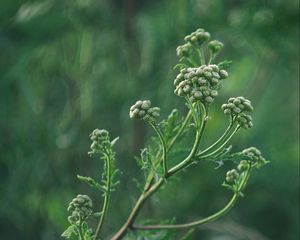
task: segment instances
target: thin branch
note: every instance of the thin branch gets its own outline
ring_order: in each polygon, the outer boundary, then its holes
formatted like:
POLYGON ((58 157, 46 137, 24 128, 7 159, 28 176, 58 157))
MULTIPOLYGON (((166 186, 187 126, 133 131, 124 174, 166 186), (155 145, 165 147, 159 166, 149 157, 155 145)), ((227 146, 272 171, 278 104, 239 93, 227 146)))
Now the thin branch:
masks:
POLYGON ((161 132, 161 131, 155 123, 151 123, 150 121, 150 124, 157 134, 160 140, 162 147, 163 153, 162 164, 163 162, 164 176, 166 177, 168 173, 167 164, 167 156, 166 143, 162 133, 161 132))
POLYGON ((185 159, 175 166, 169 170, 169 175, 172 175, 189 165, 191 161, 194 157, 196 153, 199 146, 200 142, 202 136, 208 119, 207 110, 205 106, 204 107, 204 114, 202 115, 201 128, 196 131, 196 135, 194 144, 190 153, 185 159))
POLYGON ((231 139, 240 128, 240 126, 237 126, 234 130, 229 136, 226 140, 227 141, 223 142, 221 146, 214 151, 206 155, 202 156, 201 153, 195 157, 200 157, 198 158, 202 159, 212 156, 216 154, 221 150, 223 149, 223 148, 231 139))
POLYGON ((233 126, 233 122, 231 122, 225 131, 219 139, 207 148, 199 153, 198 156, 201 156, 206 153, 210 150, 214 148, 216 146, 222 141, 223 141, 228 134, 232 128, 233 126))
POLYGON ((108 155, 107 154, 105 159, 106 163, 106 173, 107 171, 106 190, 107 190, 104 194, 104 200, 100 218, 95 234, 93 239, 96 240, 98 237, 100 233, 101 229, 103 225, 104 219, 109 205, 110 193, 111 181, 110 164, 110 160, 108 155))
POLYGON ((203 219, 198 220, 182 224, 178 224, 158 225, 145 225, 147 226, 135 225, 134 224, 133 229, 140 230, 145 230, 166 229, 178 229, 195 227, 215 220, 219 218, 225 214, 233 207, 237 200, 240 195, 240 193, 244 188, 249 178, 252 166, 250 165, 244 177, 239 186, 237 191, 233 196, 226 206, 217 212, 203 219))
POLYGON ((184 120, 179 130, 172 140, 167 147, 167 153, 170 150, 178 138, 180 137, 187 125, 190 120, 191 116, 191 111, 189 111, 184 120))

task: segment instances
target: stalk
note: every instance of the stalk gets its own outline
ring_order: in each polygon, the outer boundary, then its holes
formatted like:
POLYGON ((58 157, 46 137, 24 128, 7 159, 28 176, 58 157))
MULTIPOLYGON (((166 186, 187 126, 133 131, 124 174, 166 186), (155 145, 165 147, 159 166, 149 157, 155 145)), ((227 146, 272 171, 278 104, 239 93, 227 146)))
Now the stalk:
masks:
POLYGON ((138 226, 140 225, 134 226, 132 227, 135 229, 140 230, 144 230, 165 229, 179 229, 195 227, 215 220, 221 217, 229 211, 234 205, 238 199, 239 196, 241 191, 245 186, 249 178, 251 169, 250 165, 243 179, 240 184, 237 192, 233 195, 231 199, 226 206, 217 212, 203 219, 198 220, 187 223, 181 224, 158 225, 138 226))
POLYGON ((107 176, 106 187, 106 191, 104 194, 104 201, 99 222, 94 236, 93 240, 97 240, 98 237, 102 228, 106 213, 108 209, 110 196, 111 178, 110 166, 110 162, 109 157, 107 154, 105 159, 106 163, 106 168, 107 176))

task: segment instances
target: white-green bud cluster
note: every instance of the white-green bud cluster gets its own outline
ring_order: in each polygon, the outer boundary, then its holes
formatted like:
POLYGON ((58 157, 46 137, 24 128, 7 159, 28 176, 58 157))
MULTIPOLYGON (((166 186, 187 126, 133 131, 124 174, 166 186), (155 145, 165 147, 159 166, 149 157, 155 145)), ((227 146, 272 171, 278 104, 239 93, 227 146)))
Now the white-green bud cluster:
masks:
POLYGON ((174 84, 176 87, 174 93, 179 96, 187 97, 193 102, 200 101, 203 103, 208 104, 213 102, 214 98, 218 96, 218 91, 220 87, 222 80, 228 77, 228 73, 224 70, 220 70, 217 65, 203 65, 197 68, 186 68, 182 69, 175 79, 174 84))
POLYGON ((255 147, 251 147, 243 150, 243 154, 249 158, 253 163, 257 163, 258 165, 262 165, 266 163, 267 163, 267 162, 264 157, 263 157, 261 152, 256 148, 255 147))
POLYGON ((249 163, 245 160, 241 160, 237 167, 238 170, 242 172, 248 169, 249 163))
POLYGON ((229 171, 226 173, 226 181, 230 183, 231 183, 238 179, 239 178, 239 174, 236 169, 233 169, 229 171))
POLYGON ((69 203, 68 210, 72 214, 68 217, 68 221, 71 223, 69 224, 79 224, 86 219, 93 213, 92 208, 92 201, 89 196, 85 195, 77 195, 77 197, 75 198, 69 203))
POLYGON ((107 148, 111 147, 111 143, 109 137, 109 133, 107 130, 101 129, 103 130, 96 129, 90 134, 90 138, 92 141, 92 143, 90 147, 92 151, 90 152, 93 153, 97 153, 104 152, 107 148))
POLYGON ((186 42, 190 42, 191 44, 195 44, 200 45, 205 42, 209 40, 210 38, 210 33, 205 31, 204 29, 200 28, 185 37, 184 39, 186 42))
POLYGON ((208 43, 208 47, 213 54, 218 54, 224 46, 223 43, 217 40, 213 40, 208 43))
POLYGON ((149 100, 138 100, 130 109, 130 110, 129 114, 130 118, 135 118, 153 122, 160 116, 160 108, 156 107, 151 107, 151 101, 149 100))
POLYGON ((186 44, 181 45, 177 47, 176 52, 178 57, 186 57, 190 56, 191 50, 192 47, 190 43, 186 43, 186 44))
POLYGON ((250 128, 253 126, 252 119, 251 115, 247 114, 248 113, 253 111, 253 107, 250 101, 250 100, 247 99, 241 96, 239 97, 235 97, 229 98, 228 103, 222 105, 222 111, 223 109, 225 115, 231 115, 232 117, 236 117, 236 119, 239 125, 243 128, 248 129, 246 128, 250 128))
POLYGON ((251 115, 243 113, 239 114, 237 117, 237 121, 240 126, 245 129, 252 128, 253 126, 252 118, 251 115))

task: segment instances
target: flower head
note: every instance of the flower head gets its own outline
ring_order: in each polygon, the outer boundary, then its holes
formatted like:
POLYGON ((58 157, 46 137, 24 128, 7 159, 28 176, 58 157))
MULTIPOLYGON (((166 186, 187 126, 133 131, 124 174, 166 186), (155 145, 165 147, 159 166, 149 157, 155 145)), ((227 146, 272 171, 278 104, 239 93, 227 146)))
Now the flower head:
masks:
POLYGON ((233 169, 229 171, 226 173, 226 181, 230 183, 231 183, 238 179, 239 178, 239 174, 236 169, 233 169))
POLYGON ((269 162, 262 156, 262 155, 261 151, 254 147, 251 147, 243 150, 243 154, 248 157, 253 164, 257 164, 258 168, 259 167, 269 162))
POLYGON ((138 100, 130 109, 130 110, 129 114, 130 118, 142 119, 143 120, 152 122, 156 120, 160 115, 160 108, 156 107, 151 107, 151 101, 149 100, 138 100))
POLYGON ((213 54, 218 54, 224 46, 223 43, 217 40, 213 40, 208 43, 208 47, 213 54))
POLYGON ((79 224, 91 215, 93 211, 92 210, 92 201, 89 196, 85 195, 77 195, 77 197, 76 197, 69 203, 68 210, 71 214, 68 218, 70 224, 79 224))
POLYGON ((231 117, 235 117, 240 127, 245 128, 245 129, 250 128, 253 126, 252 119, 251 115, 249 113, 253 111, 253 107, 250 101, 250 100, 240 96, 241 97, 235 97, 229 98, 228 102, 222 105, 222 111, 223 109, 225 115, 230 115, 231 117))
POLYGON ((185 37, 184 40, 192 44, 196 44, 200 45, 205 42, 209 40, 210 38, 210 33, 205 31, 204 29, 200 28, 185 37))
POLYGON ((203 65, 197 68, 186 68, 182 69, 175 79, 174 84, 176 87, 174 93, 179 96, 187 97, 193 102, 200 101, 205 104, 213 103, 214 98, 218 96, 218 91, 221 85, 222 80, 228 77, 228 73, 224 70, 220 70, 217 65, 203 65))

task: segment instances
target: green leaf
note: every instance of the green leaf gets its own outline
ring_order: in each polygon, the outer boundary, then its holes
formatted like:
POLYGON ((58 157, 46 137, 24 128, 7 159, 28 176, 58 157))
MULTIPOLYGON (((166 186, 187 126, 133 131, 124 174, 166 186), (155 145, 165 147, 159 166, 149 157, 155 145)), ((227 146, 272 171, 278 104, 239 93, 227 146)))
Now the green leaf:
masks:
POLYGON ((194 229, 190 229, 186 234, 179 239, 180 240, 186 240, 193 239, 191 237, 194 231, 194 229))
POLYGON ((115 144, 119 139, 119 137, 117 137, 111 141, 111 146, 114 146, 115 144))
POLYGON ((218 64, 219 68, 224 69, 228 69, 231 65, 232 61, 228 60, 225 60, 223 61, 218 64))
POLYGON ((82 181, 86 183, 92 187, 94 187, 101 191, 106 192, 106 189, 103 187, 97 182, 92 178, 91 177, 87 177, 79 175, 77 175, 77 178, 82 181))
POLYGON ((69 239, 73 234, 77 235, 76 228, 76 226, 72 225, 68 227, 61 235, 63 237, 67 239, 69 239))
POLYGON ((101 212, 96 212, 92 214, 92 216, 97 218, 101 216, 103 213, 101 212))

